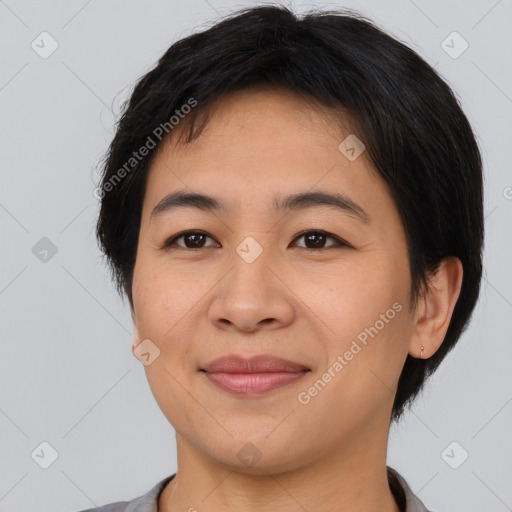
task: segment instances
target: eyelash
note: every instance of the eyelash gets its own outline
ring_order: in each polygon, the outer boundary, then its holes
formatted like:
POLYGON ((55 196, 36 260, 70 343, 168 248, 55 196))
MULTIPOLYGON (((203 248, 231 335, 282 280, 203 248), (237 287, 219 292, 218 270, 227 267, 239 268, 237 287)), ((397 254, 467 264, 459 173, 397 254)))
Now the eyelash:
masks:
MULTIPOLYGON (((324 235, 334 240, 337 244, 322 248, 318 248, 298 247, 301 249, 305 249, 311 251, 323 251, 338 247, 351 247, 348 243, 326 231, 320 230, 306 230, 296 235, 293 241, 302 238, 306 235, 311 234, 324 235)), ((191 230, 180 233, 168 239, 160 248, 163 251, 177 248, 190 251, 195 251, 206 248, 210 248, 213 246, 192 248, 177 246, 176 241, 188 235, 202 235, 214 239, 204 232, 195 230, 191 230)))

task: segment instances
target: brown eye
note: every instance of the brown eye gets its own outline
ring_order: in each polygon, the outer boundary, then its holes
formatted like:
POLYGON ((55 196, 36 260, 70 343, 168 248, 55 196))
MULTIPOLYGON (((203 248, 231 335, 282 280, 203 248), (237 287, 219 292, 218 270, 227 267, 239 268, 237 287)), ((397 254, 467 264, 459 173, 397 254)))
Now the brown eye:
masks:
POLYGON ((305 247, 301 248, 312 249, 323 249, 334 246, 349 246, 347 244, 338 238, 331 234, 321 230, 311 230, 302 233, 294 239, 296 240, 304 238, 305 242, 305 247), (334 240, 335 243, 330 246, 324 247, 327 239, 334 240))
POLYGON ((205 241, 209 238, 209 239, 214 240, 209 236, 202 232, 196 231, 187 231, 175 236, 170 239, 163 245, 162 249, 166 249, 175 246, 186 249, 199 249, 205 247, 210 247, 205 245, 205 241), (184 245, 176 243, 179 240, 183 240, 184 245))
MULTIPOLYGON (((206 246, 207 239, 214 240, 212 237, 200 231, 186 231, 172 237, 160 248, 164 250, 176 248, 187 249, 199 249, 209 247, 219 247, 218 243, 214 243, 206 246), (182 243, 177 242, 182 239, 182 243)), ((294 240, 298 240, 304 238, 305 242, 305 246, 297 246, 300 248, 315 250, 327 249, 333 247, 350 247, 347 243, 335 236, 327 232, 320 230, 309 230, 299 234, 294 240), (326 243, 329 239, 335 242, 326 246, 326 243)))

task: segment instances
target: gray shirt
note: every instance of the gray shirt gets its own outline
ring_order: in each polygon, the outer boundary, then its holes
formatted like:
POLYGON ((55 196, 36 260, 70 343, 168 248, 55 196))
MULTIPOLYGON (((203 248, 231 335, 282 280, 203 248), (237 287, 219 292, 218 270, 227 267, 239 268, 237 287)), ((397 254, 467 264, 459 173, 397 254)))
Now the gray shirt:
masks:
MULTIPOLYGON (((158 501, 161 493, 167 484, 176 475, 174 474, 165 478, 152 487, 146 494, 130 501, 116 502, 101 507, 101 511, 106 512, 158 512, 158 501)), ((422 502, 413 493, 407 483, 400 474, 388 466, 387 471, 391 490, 402 512, 429 512, 422 502)), ((98 508, 79 511, 82 512, 97 512, 98 508)))

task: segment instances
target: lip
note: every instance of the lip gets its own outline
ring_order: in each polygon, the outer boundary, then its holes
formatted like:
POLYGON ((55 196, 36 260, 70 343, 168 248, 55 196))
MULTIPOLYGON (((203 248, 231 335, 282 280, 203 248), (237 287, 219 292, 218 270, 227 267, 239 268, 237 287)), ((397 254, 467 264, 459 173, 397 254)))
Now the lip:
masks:
POLYGON ((249 358, 237 355, 229 355, 214 360, 200 369, 213 384, 229 393, 247 398, 261 396, 273 390, 291 383, 301 378, 311 370, 307 366, 281 358, 268 355, 253 356, 249 358))
POLYGON ((281 358, 269 355, 259 355, 250 357, 246 357, 238 355, 229 355, 215 359, 201 368, 201 370, 211 373, 218 373, 216 372, 243 374, 254 373, 300 372, 306 370, 311 370, 307 366, 281 358))

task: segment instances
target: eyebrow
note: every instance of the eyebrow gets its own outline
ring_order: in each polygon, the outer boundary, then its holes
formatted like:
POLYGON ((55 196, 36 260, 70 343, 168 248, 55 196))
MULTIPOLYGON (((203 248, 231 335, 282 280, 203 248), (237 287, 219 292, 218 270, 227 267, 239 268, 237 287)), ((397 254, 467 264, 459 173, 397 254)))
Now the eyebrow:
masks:
MULTIPOLYGON (((274 197, 273 208, 276 213, 292 211, 297 211, 302 209, 323 206, 331 207, 348 215, 353 217, 366 224, 370 223, 369 217, 364 209, 347 196, 341 193, 315 192, 304 192, 281 197, 274 197)), ((191 207, 204 211, 229 213, 227 206, 214 197, 198 193, 193 193, 180 190, 171 193, 164 197, 153 209, 150 216, 150 222, 163 214, 180 208, 191 207)))

